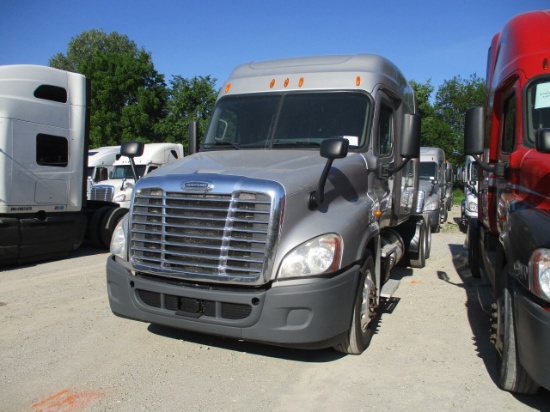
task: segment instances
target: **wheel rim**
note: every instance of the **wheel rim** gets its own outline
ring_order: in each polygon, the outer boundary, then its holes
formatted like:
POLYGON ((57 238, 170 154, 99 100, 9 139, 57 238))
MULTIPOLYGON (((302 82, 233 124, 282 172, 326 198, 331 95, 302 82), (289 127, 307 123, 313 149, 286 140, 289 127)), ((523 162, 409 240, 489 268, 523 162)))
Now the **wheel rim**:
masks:
POLYGON ((375 297, 375 285, 372 279, 372 275, 370 272, 366 274, 363 286, 362 296, 361 311, 360 319, 361 325, 361 330, 364 331, 366 330, 368 325, 372 319, 374 315, 375 297))

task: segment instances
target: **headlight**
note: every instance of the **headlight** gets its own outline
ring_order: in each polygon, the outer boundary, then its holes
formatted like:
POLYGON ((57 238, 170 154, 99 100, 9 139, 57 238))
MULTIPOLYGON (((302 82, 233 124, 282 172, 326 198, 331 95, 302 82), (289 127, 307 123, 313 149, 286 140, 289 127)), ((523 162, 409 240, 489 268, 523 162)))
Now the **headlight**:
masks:
POLYGON ((126 194, 122 193, 114 197, 113 202, 122 202, 126 200, 126 194))
POLYGON ((125 215, 119 222, 115 228, 112 235, 110 246, 110 253, 126 261, 127 259, 126 250, 127 252, 126 240, 125 223, 127 220, 127 215, 125 215))
POLYGON ((469 211, 473 212, 477 212, 478 210, 478 206, 477 202, 468 202, 468 207, 467 207, 469 211))
POLYGON ((550 249, 538 249, 533 252, 529 263, 530 285, 530 290, 538 296, 547 301, 550 301, 550 249))
POLYGON ((434 201, 427 203, 424 208, 425 211, 431 211, 438 210, 439 208, 439 201, 434 201))
POLYGON ((299 246, 292 251, 283 259, 278 275, 278 279, 317 275, 334 271, 339 268, 341 259, 342 243, 341 237, 336 234, 326 234, 308 241, 299 246))
POLYGON ((417 213, 421 213, 423 209, 423 207, 425 196, 425 192, 423 191, 418 191, 417 197, 416 212, 417 213))

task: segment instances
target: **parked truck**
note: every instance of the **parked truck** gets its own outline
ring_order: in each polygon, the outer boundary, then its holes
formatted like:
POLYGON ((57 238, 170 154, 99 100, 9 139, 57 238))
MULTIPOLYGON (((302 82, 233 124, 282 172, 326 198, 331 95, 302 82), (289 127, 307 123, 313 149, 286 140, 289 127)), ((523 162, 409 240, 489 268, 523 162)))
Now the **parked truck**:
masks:
POLYGON ((420 150, 419 197, 417 213, 426 213, 429 219, 429 224, 431 231, 435 233, 439 232, 441 223, 447 220, 447 208, 446 185, 448 180, 448 173, 446 163, 445 153, 441 148, 433 147, 421 147, 420 150))
POLYGON ((156 169, 179 159, 183 158, 184 154, 182 143, 149 143, 144 145, 143 152, 141 156, 134 158, 134 163, 135 169, 132 168, 129 157, 124 156, 120 156, 113 164, 112 172, 108 178, 95 184, 91 189, 89 200, 106 201, 117 203, 121 208, 128 209, 130 205, 131 196, 135 185, 136 180, 142 177, 156 169), (136 176, 133 175, 135 170, 136 176))
POLYGON ((468 231, 471 271, 474 276, 484 275, 491 286, 493 319, 492 339, 498 352, 498 380, 501 387, 509 391, 528 394, 536 392, 539 386, 550 389, 550 289, 550 44, 550 11, 536 11, 519 15, 510 20, 493 39, 489 50, 485 106, 470 109, 466 114, 465 131, 465 153, 476 157, 477 164, 483 171, 480 175, 478 186, 479 206, 477 219, 471 219, 468 231))
MULTIPOLYGON (((418 187, 419 119, 415 94, 397 67, 385 58, 375 55, 309 57, 243 64, 234 70, 220 92, 200 151, 144 177, 136 184, 129 213, 115 230, 107 263, 107 286, 111 310, 118 316, 198 332, 277 345, 307 348, 333 347, 342 352, 356 354, 367 348, 378 306, 391 295, 399 282, 389 279, 390 269, 402 260, 419 267, 424 265, 427 245, 425 216, 415 214, 418 187)), ((123 146, 123 153, 132 157, 132 151, 123 146)))
POLYGON ((110 202, 91 202, 86 200, 89 115, 89 83, 83 75, 36 65, 9 65, 0 67, 0 265, 10 265, 66 256, 71 251, 79 247, 85 237, 103 247, 110 242, 110 235, 121 216, 117 205, 110 202))
POLYGON ((109 178, 114 166, 113 165, 116 160, 120 157, 120 146, 107 146, 94 149, 90 149, 88 153, 87 182, 87 198, 90 198, 91 187, 96 184, 109 178))
POLYGON ((455 180, 455 176, 452 163, 449 162, 449 160, 446 160, 445 169, 445 207, 446 209, 443 217, 442 222, 446 222, 448 218, 448 214, 452 209, 453 204, 454 200, 454 192, 453 192, 455 180))
POLYGON ((462 181, 464 193, 464 199, 461 206, 461 217, 460 224, 463 230, 467 230, 467 228, 471 219, 477 219, 478 215, 478 194, 477 190, 478 174, 478 168, 474 157, 470 155, 467 155, 465 161, 464 167, 460 174, 459 178, 462 181))

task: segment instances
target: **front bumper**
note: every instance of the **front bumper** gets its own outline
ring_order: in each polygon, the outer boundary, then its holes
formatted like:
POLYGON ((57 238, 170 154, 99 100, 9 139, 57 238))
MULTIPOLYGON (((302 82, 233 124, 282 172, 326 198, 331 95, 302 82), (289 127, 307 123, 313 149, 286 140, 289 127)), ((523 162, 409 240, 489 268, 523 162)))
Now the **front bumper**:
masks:
POLYGON ((331 278, 311 278, 306 280, 278 282, 267 290, 249 289, 231 289, 213 285, 209 288, 202 288, 153 280, 133 275, 130 271, 115 261, 114 256, 109 256, 107 263, 107 284, 110 307, 115 315, 131 319, 197 332, 277 345, 307 348, 321 348, 334 346, 346 336, 349 330, 359 274, 359 267, 355 266, 341 274, 331 278))
POLYGON ((525 296, 517 293, 514 300, 516 312, 516 331, 518 350, 520 362, 532 379, 545 388, 550 390, 550 356, 548 356, 548 348, 550 348, 550 312, 545 310, 525 296))
POLYGON ((428 217, 429 224, 432 228, 433 229, 437 227, 440 223, 440 216, 441 214, 439 209, 431 211, 423 211, 423 214, 428 217))

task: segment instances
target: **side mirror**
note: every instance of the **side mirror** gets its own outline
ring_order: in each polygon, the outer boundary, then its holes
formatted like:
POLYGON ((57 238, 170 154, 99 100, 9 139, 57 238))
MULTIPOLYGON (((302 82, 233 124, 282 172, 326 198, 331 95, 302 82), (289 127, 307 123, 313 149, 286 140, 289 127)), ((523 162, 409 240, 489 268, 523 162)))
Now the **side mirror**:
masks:
POLYGON ((420 146, 421 118, 419 114, 404 114, 403 125, 403 132, 401 136, 401 157, 408 159, 420 157, 420 146))
POLYGON ((464 153, 467 155, 479 155, 483 153, 484 145, 484 132, 485 126, 484 117, 484 109, 481 107, 474 107, 467 110, 465 118, 464 137, 464 153))
POLYGON ((144 148, 144 144, 143 142, 135 141, 126 141, 128 142, 123 142, 121 146, 120 153, 123 157, 124 156, 131 158, 135 157, 139 157, 143 155, 144 148))
POLYGON ((349 141, 343 138, 335 138, 333 139, 326 139, 322 141, 320 151, 321 156, 327 159, 325 166, 319 181, 317 190, 310 193, 308 207, 310 210, 314 210, 324 202, 324 188, 332 164, 334 160, 346 157, 348 153, 349 141))
MULTIPOLYGON (((129 141, 127 142, 123 142, 121 146, 120 154, 129 158, 132 171, 135 182, 137 182, 138 178, 135 167, 134 157, 139 157, 143 155, 144 147, 144 143, 137 141, 129 141)), ((124 186, 124 180, 122 184, 124 186)))
POLYGON ((550 129, 538 129, 536 133, 536 139, 535 143, 536 149, 538 152, 545 153, 550 153, 550 129))

